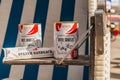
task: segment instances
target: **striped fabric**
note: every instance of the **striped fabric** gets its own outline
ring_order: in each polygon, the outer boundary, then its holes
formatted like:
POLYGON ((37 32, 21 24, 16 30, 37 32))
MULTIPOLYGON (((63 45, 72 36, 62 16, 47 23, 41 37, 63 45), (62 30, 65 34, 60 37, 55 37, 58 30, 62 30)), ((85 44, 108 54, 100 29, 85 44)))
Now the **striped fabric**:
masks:
MULTIPOLYGON (((65 67, 57 67, 54 65, 4 65, 2 62, 2 60, 4 56, 4 54, 2 50, 2 47, 13 47, 18 46, 18 37, 19 39, 18 32, 18 24, 23 23, 42 23, 42 30, 43 36, 42 34, 43 40, 43 46, 46 47, 52 47, 53 45, 53 23, 57 21, 78 21, 80 25, 79 31, 79 35, 80 37, 85 30, 86 32, 87 26, 87 18, 88 12, 87 8, 88 0, 1 0, 0 9, 0 49, 1 53, 0 54, 0 80, 1 80, 4 78, 11 78, 19 80, 21 79, 26 80, 88 80, 88 67, 78 66, 70 66, 72 65, 65 67)), ((88 45, 86 42, 79 50, 79 54, 89 53, 88 52, 88 45)))

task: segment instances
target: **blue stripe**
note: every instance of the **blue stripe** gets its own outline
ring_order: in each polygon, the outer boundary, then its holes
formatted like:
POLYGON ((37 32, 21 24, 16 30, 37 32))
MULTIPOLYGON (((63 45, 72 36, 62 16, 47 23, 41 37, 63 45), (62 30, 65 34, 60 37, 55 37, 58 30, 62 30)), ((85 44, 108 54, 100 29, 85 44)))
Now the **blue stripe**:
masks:
MULTIPOLYGON (((47 14, 49 2, 49 0, 37 0, 36 9, 34 19, 34 23, 41 23, 42 25, 42 39, 43 39, 45 28, 45 26, 47 14)), ((39 65, 27 65, 26 64, 25 69, 23 80, 37 80, 38 73, 39 69, 39 65)))
MULTIPOLYGON (((66 0, 63 0, 62 3, 62 7, 61 12, 60 21, 73 21, 74 15, 75 1, 76 0, 68 0, 70 1, 66 0)), ((67 80, 68 70, 68 66, 64 67, 58 67, 54 66, 53 76, 52 80, 67 80)))
POLYGON ((35 15, 34 19, 34 23, 41 23, 42 25, 42 41, 45 41, 43 40, 44 38, 45 26, 47 15, 48 10, 49 0, 37 0, 36 12, 35 15))
MULTIPOLYGON (((89 66, 84 66, 83 79, 84 80, 89 80, 89 66)), ((85 49, 85 55, 88 55, 89 47, 89 39, 86 40, 85 49)), ((87 18, 87 22, 86 20, 87 27, 86 27, 88 30, 88 16, 87 18)))
POLYGON ((110 2, 112 1, 110 0, 105 0, 110 2))
MULTIPOLYGON (((84 80, 89 80, 89 66, 84 66, 83 79, 84 80)), ((85 47, 85 55, 88 55, 88 50, 89 52, 88 48, 89 50, 88 45, 89 47, 88 41, 89 43, 88 39, 87 39, 85 47)))
POLYGON ((70 1, 66 0, 63 0, 62 5, 61 14, 60 21, 73 21, 74 15, 75 1, 76 0, 68 0, 70 1))
MULTIPOLYGON (((20 22, 22 11, 24 3, 24 0, 13 0, 13 1, 12 5, 9 19, 8 23, 5 37, 3 46, 4 48, 7 47, 15 47, 17 37, 18 29, 18 25, 20 22)), ((3 65, 2 62, 4 56, 4 52, 2 51, 0 59, 0 80, 3 78, 7 78, 9 75, 11 66, 9 65, 3 65)))

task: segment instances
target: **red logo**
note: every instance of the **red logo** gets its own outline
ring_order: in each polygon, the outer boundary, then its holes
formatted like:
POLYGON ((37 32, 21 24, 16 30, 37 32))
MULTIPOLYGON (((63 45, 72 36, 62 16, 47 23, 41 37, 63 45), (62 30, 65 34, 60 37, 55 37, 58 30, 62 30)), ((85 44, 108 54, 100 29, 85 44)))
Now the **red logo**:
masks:
POLYGON ((61 25, 63 24, 59 23, 56 23, 56 31, 60 31, 61 25))
POLYGON ((33 28, 31 28, 33 29, 29 31, 27 35, 31 35, 37 33, 38 31, 38 24, 35 24, 33 28))
POLYGON ((23 25, 19 25, 19 30, 22 34, 23 25))
POLYGON ((38 49, 37 47, 32 49, 35 51, 39 50, 38 49))
POLYGON ((68 30, 66 34, 71 34, 77 31, 77 23, 74 23, 73 27, 69 30, 68 30))

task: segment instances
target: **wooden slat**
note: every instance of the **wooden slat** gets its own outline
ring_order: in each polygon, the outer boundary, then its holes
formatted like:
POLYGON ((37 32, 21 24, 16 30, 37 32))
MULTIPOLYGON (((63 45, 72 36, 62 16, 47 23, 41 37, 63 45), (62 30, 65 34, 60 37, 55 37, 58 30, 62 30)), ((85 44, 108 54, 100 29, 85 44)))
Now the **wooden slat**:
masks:
POLYGON ((95 13, 95 31, 96 39, 96 43, 95 47, 96 45, 96 50, 97 52, 95 53, 99 54, 103 54, 104 50, 104 46, 103 41, 104 41, 103 37, 105 33, 104 32, 104 25, 105 19, 103 19, 103 12, 104 14, 103 10, 97 10, 95 13))
POLYGON ((90 64, 91 64, 89 68, 89 80, 94 80, 94 75, 95 77, 94 73, 94 69, 95 57, 95 27, 94 23, 95 21, 95 17, 91 17, 91 25, 93 25, 93 27, 90 32, 90 64))
MULTIPOLYGON (((19 65, 30 64, 34 64, 47 65, 57 65, 57 59, 53 58, 45 58, 41 59, 29 59, 19 60, 15 60, 3 61, 4 64, 8 64, 19 65)), ((87 55, 81 55, 77 58, 79 59, 67 59, 65 60, 63 65, 82 65, 89 66, 90 65, 89 62, 89 56, 87 55)))

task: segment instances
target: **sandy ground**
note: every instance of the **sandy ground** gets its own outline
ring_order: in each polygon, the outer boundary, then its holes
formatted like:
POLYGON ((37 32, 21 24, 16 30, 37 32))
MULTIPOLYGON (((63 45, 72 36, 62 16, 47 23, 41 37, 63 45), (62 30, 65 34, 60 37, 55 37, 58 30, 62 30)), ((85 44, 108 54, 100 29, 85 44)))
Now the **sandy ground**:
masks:
POLYGON ((113 42, 111 42, 111 80, 120 80, 120 35, 116 37, 118 38, 113 42))

